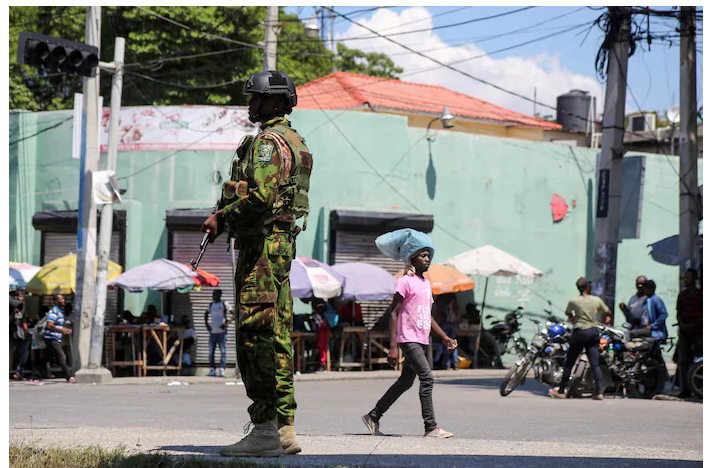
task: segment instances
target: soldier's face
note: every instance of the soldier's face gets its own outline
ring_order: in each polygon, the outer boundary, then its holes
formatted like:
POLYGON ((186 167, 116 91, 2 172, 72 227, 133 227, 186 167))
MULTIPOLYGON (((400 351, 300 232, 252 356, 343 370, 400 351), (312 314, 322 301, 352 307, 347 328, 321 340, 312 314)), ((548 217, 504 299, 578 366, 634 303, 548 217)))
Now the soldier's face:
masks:
POLYGON ((259 118, 260 109, 262 101, 262 96, 258 94, 252 94, 249 100, 249 120, 253 123, 257 123, 259 118))

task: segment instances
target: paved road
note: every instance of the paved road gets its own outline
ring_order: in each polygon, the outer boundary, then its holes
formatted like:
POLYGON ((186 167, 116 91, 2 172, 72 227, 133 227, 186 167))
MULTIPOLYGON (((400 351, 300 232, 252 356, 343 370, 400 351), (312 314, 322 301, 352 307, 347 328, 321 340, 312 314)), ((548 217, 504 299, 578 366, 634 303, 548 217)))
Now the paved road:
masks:
MULTIPOLYGON (((437 423, 456 434, 454 439, 435 441, 421 439, 423 429, 416 386, 399 400, 382 421, 382 429, 389 437, 368 437, 360 418, 392 383, 391 379, 374 380, 297 382, 298 409, 297 426, 304 449, 303 454, 278 460, 288 465, 416 466, 497 467, 600 467, 611 463, 616 467, 702 467, 702 404, 678 401, 647 401, 609 398, 601 402, 589 400, 553 401, 546 396, 547 388, 529 379, 524 387, 504 399, 498 395, 499 377, 472 377, 470 372, 457 377, 437 379, 434 394, 437 423)), ((39 444, 81 444, 122 445, 137 451, 164 450, 177 455, 185 454, 215 456, 219 447, 241 438, 248 402, 243 386, 228 386, 223 384, 82 386, 51 382, 39 387, 21 383, 10 384, 10 441, 32 441, 39 444)))

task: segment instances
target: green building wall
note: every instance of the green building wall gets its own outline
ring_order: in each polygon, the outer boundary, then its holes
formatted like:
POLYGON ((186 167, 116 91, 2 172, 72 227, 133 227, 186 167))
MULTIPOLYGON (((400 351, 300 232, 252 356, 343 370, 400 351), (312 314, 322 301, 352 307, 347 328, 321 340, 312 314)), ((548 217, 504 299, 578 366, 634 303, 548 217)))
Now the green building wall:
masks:
MULTIPOLYGON (((435 132, 429 142, 424 129, 409 128, 404 117, 355 112, 294 111, 291 117, 295 128, 305 137, 314 157, 308 229, 298 237, 298 255, 328 260, 329 214, 334 208, 433 214, 435 226, 431 234, 436 247, 435 261, 439 262, 471 248, 491 244, 518 257, 543 271, 545 277, 535 280, 489 278, 485 312, 500 316, 507 310, 522 305, 530 312, 542 313, 545 308, 561 315, 569 298, 576 294, 574 283, 579 276, 591 275, 597 150, 449 132, 435 132), (563 196, 570 208, 567 217, 556 224, 552 219, 550 201, 553 193, 563 196)), ((233 151, 185 151, 174 154, 170 151, 119 152, 117 174, 121 187, 127 189, 120 207, 127 214, 126 265, 127 269, 167 255, 166 210, 181 208, 210 208, 220 192, 215 172, 227 179, 233 151)), ((79 160, 71 157, 73 122, 69 111, 38 113, 10 112, 10 142, 27 138, 10 147, 9 159, 10 189, 10 260, 39 264, 40 236, 31 223, 34 212, 44 210, 74 210, 78 208, 79 160), (62 121, 56 128, 41 131, 62 121)), ((678 289, 678 268, 655 263, 649 255, 648 244, 678 233, 678 179, 668 160, 678 169, 678 157, 646 155, 640 238, 624 240, 620 243, 617 274, 617 302, 628 300, 634 291, 634 278, 640 273, 654 279, 670 311, 671 323, 675 322, 673 310, 678 289)), ((147 295, 126 294, 126 309, 143 310, 147 295)), ((477 278, 476 301, 481 302, 485 278, 477 278)), ((462 304, 472 299, 472 294, 461 294, 462 304)), ((525 335, 534 331, 526 320, 525 335)))

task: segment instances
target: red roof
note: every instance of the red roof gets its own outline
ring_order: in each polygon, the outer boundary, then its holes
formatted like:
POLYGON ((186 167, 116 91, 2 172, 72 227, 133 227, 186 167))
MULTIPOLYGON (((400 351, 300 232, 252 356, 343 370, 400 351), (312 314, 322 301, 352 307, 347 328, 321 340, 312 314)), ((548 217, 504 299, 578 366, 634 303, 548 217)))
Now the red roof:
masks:
POLYGON ((489 120, 516 127, 532 127, 547 130, 560 130, 562 126, 548 121, 509 110, 484 101, 443 87, 343 72, 334 73, 305 84, 297 88, 299 109, 331 110, 363 107, 367 103, 374 108, 385 108, 404 112, 408 111, 441 114, 443 106, 447 106, 452 114, 459 117, 481 120, 489 120))

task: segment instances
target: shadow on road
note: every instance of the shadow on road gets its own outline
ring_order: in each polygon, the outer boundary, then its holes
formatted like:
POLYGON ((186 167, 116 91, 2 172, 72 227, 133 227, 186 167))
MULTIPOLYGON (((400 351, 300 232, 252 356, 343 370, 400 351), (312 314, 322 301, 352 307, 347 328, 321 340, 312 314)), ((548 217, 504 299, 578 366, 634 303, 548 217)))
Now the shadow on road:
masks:
MULTIPOLYGON (((285 456, 278 458, 242 459, 257 463, 262 463, 272 468, 281 466, 294 467, 380 467, 392 468, 409 467, 504 468, 519 468, 603 468, 609 466, 627 468, 659 467, 664 468, 697 468, 702 466, 702 461, 682 460, 644 459, 587 457, 518 456, 460 455, 426 455, 422 454, 406 455, 372 454, 363 453, 361 454, 331 455, 312 455, 302 454, 294 456, 285 456)), ((169 454, 178 459, 190 458, 196 455, 205 456, 212 460, 230 460, 218 455, 219 446, 167 446, 161 447, 156 451, 181 452, 177 455, 169 454)))
MULTIPOLYGON (((435 385, 456 385, 465 386, 470 388, 491 389, 498 391, 503 380, 502 378, 462 378, 458 379, 436 379, 435 385)), ((514 392, 526 392, 541 396, 548 397, 549 386, 541 384, 532 377, 528 376, 524 384, 519 386, 514 392)))

